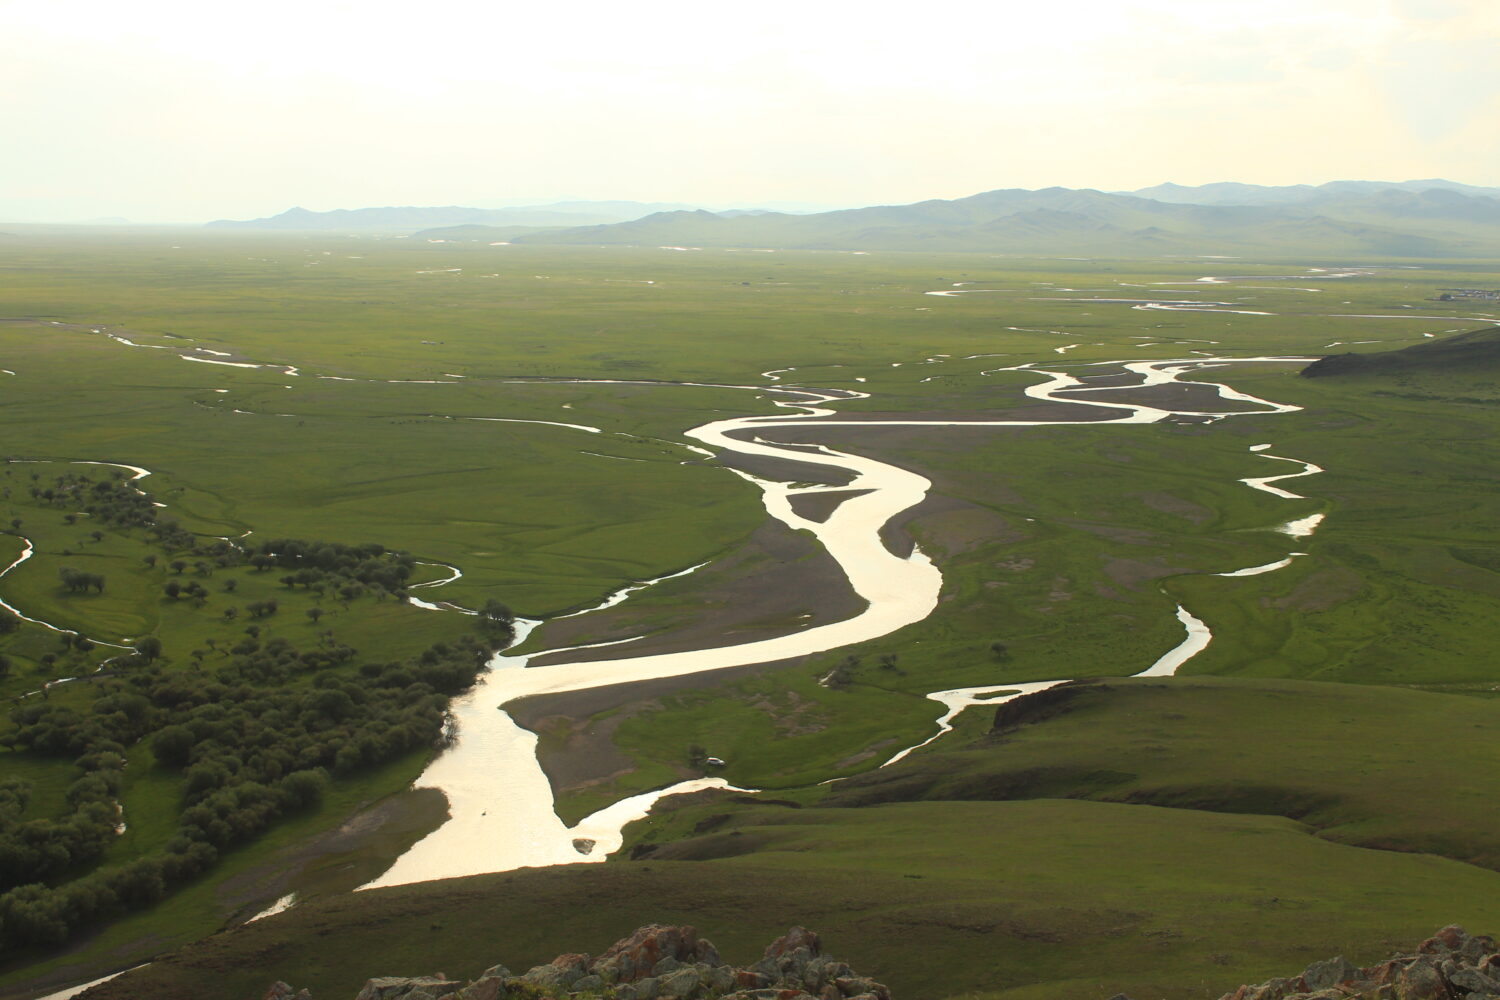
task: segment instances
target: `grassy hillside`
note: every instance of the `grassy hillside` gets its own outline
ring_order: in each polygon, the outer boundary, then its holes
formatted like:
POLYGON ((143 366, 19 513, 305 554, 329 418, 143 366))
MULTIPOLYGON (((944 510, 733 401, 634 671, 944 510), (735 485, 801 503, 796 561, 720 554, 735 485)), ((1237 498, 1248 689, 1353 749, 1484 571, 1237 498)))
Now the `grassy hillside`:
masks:
MULTIPOLYGON (((1048 407, 1022 393, 1043 376, 1004 368, 1024 363, 1112 379, 1121 359, 1326 354, 1341 342, 1366 351, 1406 346, 1474 326, 1483 304, 1431 301, 1445 288, 1479 286, 1492 263, 1350 265, 1345 260, 1054 260, 955 254, 781 252, 432 244, 374 238, 118 231, 106 237, 33 233, 6 245, 0 351, 4 453, 22 459, 122 461, 152 470, 143 484, 192 533, 379 542, 465 574, 430 597, 476 606, 494 597, 525 613, 553 614, 595 602, 620 584, 714 559, 704 574, 640 593, 606 615, 539 630, 533 648, 636 636, 794 626, 841 604, 779 571, 817 563, 793 534, 767 541, 755 488, 682 446, 682 430, 721 416, 774 411, 768 383, 823 385, 869 393, 837 405, 851 417, 1035 415, 1048 407)), ((1171 608, 1179 600, 1213 626, 1217 639, 1191 669, 1213 674, 1374 682, 1478 693, 1494 683, 1495 519, 1493 508, 1494 389, 1480 373, 1397 381, 1296 379, 1295 364, 1206 370, 1253 394, 1305 406, 1299 413, 1153 425, 966 429, 829 427, 776 434, 872 455, 927 474, 935 497, 889 534, 894 546, 917 541, 946 574, 938 613, 880 642, 646 697, 552 707, 537 720, 550 748, 611 764, 561 800, 569 816, 681 773, 693 742, 727 758, 729 777, 792 798, 825 778, 857 774, 932 733, 940 687, 1137 671, 1181 638, 1171 608), (1248 450, 1263 442, 1329 470, 1292 484, 1306 499, 1273 498, 1238 481, 1294 469, 1248 450), (1269 528, 1320 511, 1329 519, 1312 540, 1293 540, 1269 528), (1242 579, 1211 575, 1278 559, 1307 551, 1284 571, 1242 579), (843 688, 816 683, 851 655, 843 688)), ((7 969, 14 987, 45 973, 80 981, 215 929, 268 895, 338 893, 441 819, 441 805, 372 803, 406 784, 426 757, 418 752, 355 784, 335 782, 322 811, 290 819, 224 859, 220 873, 104 931, 80 953, 7 969)), ((30 501, 32 465, 11 464, 2 524, 18 519, 39 555, 0 582, 6 598, 108 640, 155 632, 164 642, 163 669, 191 669, 195 652, 244 632, 224 611, 280 589, 242 566, 183 571, 207 591, 201 609, 160 596, 174 570, 144 563, 145 542, 30 501), (71 561, 110 580, 102 592, 61 593, 57 572, 71 561)), ((447 618, 367 597, 344 608, 296 586, 273 627, 298 643, 327 630, 374 658, 430 643, 447 618)), ((131 828, 109 850, 122 863, 169 839, 183 779, 132 744, 122 792, 131 828)), ((9 695, 94 663, 38 627, 22 626, 7 641, 9 695)), ((12 768, 33 778, 37 811, 64 809, 73 765, 14 753, 12 768)), ((1141 794, 1173 796, 1203 776, 1151 773, 1140 763, 1141 794)), ((1456 842, 1438 826, 1400 825, 1371 833, 1440 844, 1456 842)), ((1318 814, 1318 822, 1358 843, 1359 823, 1318 814)), ((811 883, 825 898, 866 906, 828 881, 811 883)), ((784 920, 768 895, 758 938, 784 920)), ((87 689, 64 685, 52 699, 71 706, 87 689)), ((1162 745, 1198 745, 1187 728, 1162 745)), ((618 919, 634 927, 650 899, 618 919)), ((424 581, 449 571, 419 565, 424 581)))
POLYGON ((964 723, 974 742, 842 781, 823 800, 829 805, 856 806, 908 800, 1002 800, 1063 797, 1292 818, 1323 839, 1360 846, 1443 856, 1500 871, 1500 813, 1490 776, 1500 763, 1495 700, 1423 693, 1403 689, 1291 682, 1195 678, 1169 681, 1134 679, 1079 684, 990 712, 975 707, 964 723), (1434 757, 1432 733, 1445 734, 1434 757))
POLYGON ((1125 682, 1090 688, 1067 712, 990 736, 978 709, 962 733, 890 771, 889 780, 857 779, 801 794, 780 805, 711 797, 662 813, 637 827, 638 860, 518 872, 398 888, 320 902, 223 934, 90 994, 103 1000, 136 996, 227 998, 252 994, 268 976, 311 986, 315 995, 350 996, 366 976, 440 969, 467 976, 498 960, 518 970, 564 951, 597 950, 644 921, 692 921, 730 956, 749 956, 769 931, 794 921, 819 929, 830 949, 914 1000, 955 996, 1072 1000, 1130 995, 1202 999, 1333 953, 1369 961, 1449 920, 1484 929, 1500 924, 1500 874, 1413 850, 1438 833, 1452 846, 1492 845, 1497 792, 1491 704, 1459 697, 1329 685, 1255 681, 1125 682), (1350 847, 1360 831, 1398 850, 1350 847), (1300 802, 1301 821, 1280 814, 1300 802))
MULTIPOLYGON (((1214 641, 1183 668, 1184 674, 1311 679, 1485 693, 1500 680, 1495 654, 1500 557, 1493 490, 1498 395, 1483 373, 1434 377, 1417 389, 1369 380, 1299 379, 1295 364, 1205 371, 1257 395, 1306 407, 1300 412, 1193 425, 1047 427, 1006 430, 820 428, 774 435, 867 454, 923 472, 943 499, 918 512, 903 528, 944 567, 944 594, 934 615, 891 636, 708 689, 673 693, 621 691, 614 706, 554 697, 522 710, 547 736, 543 758, 609 750, 607 764, 557 781, 564 815, 583 815, 610 795, 644 790, 684 765, 694 743, 728 762, 722 775, 742 787, 782 789, 863 772, 932 734, 939 709, 925 694, 955 687, 1137 673, 1183 638, 1172 608, 1179 602, 1213 629, 1214 641), (1271 454, 1317 463, 1325 472, 1281 483, 1304 499, 1280 498, 1247 488, 1242 479, 1301 469, 1248 450, 1272 442, 1271 454), (1270 529, 1317 512, 1327 516, 1312 538, 1294 539, 1270 529), (1292 558, 1275 572, 1237 577, 1217 575, 1292 558), (834 689, 817 682, 849 659, 846 686, 834 689)), ((937 382, 954 418, 976 413, 1003 390, 967 373, 956 359, 917 370, 952 373, 937 382)), ((629 636, 674 597, 666 592, 620 608, 610 626, 629 636)), ((576 642, 615 637, 584 632, 576 642)))
POLYGON ((1490 327, 1390 351, 1340 354, 1321 359, 1304 369, 1303 374, 1311 378, 1332 376, 1371 375, 1389 376, 1433 372, 1450 372, 1465 374, 1500 369, 1500 327, 1490 327))

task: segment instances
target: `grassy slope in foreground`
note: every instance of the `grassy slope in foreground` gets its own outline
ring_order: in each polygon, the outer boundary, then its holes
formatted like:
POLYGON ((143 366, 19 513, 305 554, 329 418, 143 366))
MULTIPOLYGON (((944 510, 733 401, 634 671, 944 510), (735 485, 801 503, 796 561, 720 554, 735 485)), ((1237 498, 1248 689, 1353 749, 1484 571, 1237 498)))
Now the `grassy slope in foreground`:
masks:
MULTIPOLYGON (((233 998, 253 994, 267 975, 310 986, 317 997, 351 996, 366 976, 433 970, 466 976, 497 960, 517 969, 564 951, 601 948, 643 921, 695 922, 731 956, 747 952, 784 923, 799 922, 820 930, 835 951, 912 1000, 964 995, 1056 1000, 1113 996, 1203 997, 1336 952, 1362 962, 1450 920, 1479 929, 1500 925, 1500 874, 1443 857, 1335 843, 1404 810, 1407 828, 1374 832, 1411 850, 1437 830, 1460 856, 1473 856, 1492 834, 1500 781, 1482 749, 1490 704, 1459 696, 1286 681, 1195 679, 1183 681, 1114 681, 1075 710, 994 741, 986 736, 989 712, 973 711, 949 748, 939 744, 891 770, 883 804, 792 808, 704 796, 657 814, 631 832, 661 845, 653 857, 432 883, 320 901, 210 939, 98 992, 100 1000, 131 996, 233 998), (1014 775, 1061 754, 1047 796, 1091 795, 1090 772, 1115 775, 1111 790, 1149 789, 1182 808, 1085 801, 954 801, 1028 793, 1014 775), (1185 792, 1222 771, 1239 774, 1246 787, 1281 783, 1282 795, 1247 796, 1234 805, 1185 792), (1310 800, 1327 805, 1306 820, 1344 825, 1321 832, 1283 816, 1199 811, 1225 807, 1269 812, 1310 800)), ((872 779, 855 779, 798 797, 853 802, 872 779)))
POLYGON ((1310 838, 1292 821, 1085 802, 903 803, 858 810, 752 807, 712 836, 723 853, 745 853, 708 862, 658 861, 532 870, 393 889, 324 901, 223 934, 95 991, 90 1000, 238 998, 257 994, 273 977, 308 986, 318 997, 352 997, 367 976, 431 971, 470 976, 497 960, 519 969, 566 951, 595 950, 648 921, 693 922, 731 956, 744 955, 791 921, 818 928, 831 947, 909 1000, 976 995, 1032 1000, 1112 996, 1116 992, 1175 998, 1210 995, 1273 970, 1336 952, 1369 959, 1448 920, 1493 927, 1500 919, 1500 876, 1441 859, 1350 848, 1310 838))

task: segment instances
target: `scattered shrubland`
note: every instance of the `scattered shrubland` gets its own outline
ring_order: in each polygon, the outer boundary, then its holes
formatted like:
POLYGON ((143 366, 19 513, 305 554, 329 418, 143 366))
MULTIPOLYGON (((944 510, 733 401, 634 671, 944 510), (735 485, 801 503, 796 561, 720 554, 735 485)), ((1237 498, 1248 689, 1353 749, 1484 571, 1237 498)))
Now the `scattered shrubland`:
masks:
MULTIPOLYGON (((326 628, 298 641, 277 633, 280 604, 271 597, 244 605, 253 621, 229 636, 168 657, 159 638, 145 635, 123 651, 115 649, 80 681, 44 688, 18 699, 0 736, 1 759, 20 759, 72 770, 62 809, 38 815, 30 782, 8 777, 0 789, 0 958, 62 943, 102 919, 149 905, 212 868, 222 853, 245 843, 285 816, 317 806, 330 781, 345 781, 412 752, 431 752, 444 744, 447 699, 471 685, 494 648, 510 638, 510 620, 504 612, 475 617, 479 631, 464 629, 405 658, 383 658, 362 653, 326 628), (119 828, 130 821, 118 804, 127 766, 177 776, 178 800, 160 805, 177 813, 176 831, 156 849, 118 864, 99 865, 119 828)), ((248 544, 194 536, 172 520, 155 518, 155 498, 119 478, 94 478, 69 470, 28 492, 44 508, 82 512, 152 548, 142 563, 169 578, 160 600, 208 614, 210 591, 199 582, 222 572, 252 593, 261 577, 287 592, 340 601, 347 608, 401 597, 417 560, 386 547, 278 538, 248 544), (196 580, 177 583, 190 567, 196 580)), ((99 649, 79 634, 61 633, 71 644, 97 656, 99 649)), ((212 596, 221 602, 242 592, 225 581, 212 596)), ((65 570, 61 582, 69 595, 78 588, 65 570)), ((232 626, 231 604, 215 617, 232 626)), ((307 615, 316 627, 323 612, 312 606, 307 615)))

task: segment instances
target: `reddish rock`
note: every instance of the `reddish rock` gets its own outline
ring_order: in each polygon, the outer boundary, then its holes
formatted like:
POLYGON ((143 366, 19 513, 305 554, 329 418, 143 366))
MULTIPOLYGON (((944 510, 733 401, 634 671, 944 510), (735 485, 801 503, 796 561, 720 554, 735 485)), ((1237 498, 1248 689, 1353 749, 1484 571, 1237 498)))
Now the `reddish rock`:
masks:
POLYGON ((1372 988, 1377 988, 1384 985, 1395 983, 1406 966, 1409 960, 1394 958, 1362 970, 1360 979, 1372 988))
POLYGON ((806 948, 811 957, 821 954, 821 941, 817 934, 800 926, 794 926, 787 934, 775 940, 765 949, 764 957, 777 958, 794 952, 800 948, 806 948))
POLYGON ((1428 962, 1420 961, 1414 963, 1403 971, 1397 984, 1397 991, 1403 1000, 1448 1000, 1451 994, 1439 969, 1428 962))
POLYGON ((1440 954, 1460 950, 1468 940, 1468 936, 1461 926, 1455 925, 1450 925, 1441 929, 1432 937, 1423 942, 1418 949, 1422 954, 1440 954))
POLYGON ((668 957, 684 964, 704 963, 715 966, 724 964, 712 942, 699 938, 697 929, 691 925, 675 926, 653 924, 636 930, 632 935, 617 942, 595 959, 589 970, 597 974, 613 972, 615 982, 632 982, 650 976, 654 965, 668 957))
POLYGON ((520 978, 544 990, 566 990, 589 971, 589 955, 582 953, 568 953, 557 957, 552 962, 531 968, 520 978))
POLYGON ((455 995, 461 1000, 504 1000, 506 993, 503 978, 491 976, 485 976, 476 981, 455 995))
MULTIPOLYGON (((624 1000, 892 1000, 887 987, 854 973, 847 964, 823 955, 819 936, 798 926, 771 944, 753 968, 734 968, 723 962, 714 946, 690 926, 649 925, 618 941, 596 959, 581 953, 564 954, 515 978, 502 964, 489 967, 476 981, 467 984, 448 980, 443 974, 417 978, 381 977, 368 980, 356 1000, 504 1000, 530 997, 534 1000, 592 1000, 616 990, 624 1000)), ((262 1000, 311 1000, 305 990, 293 995, 291 986, 280 982, 273 984, 262 1000)))

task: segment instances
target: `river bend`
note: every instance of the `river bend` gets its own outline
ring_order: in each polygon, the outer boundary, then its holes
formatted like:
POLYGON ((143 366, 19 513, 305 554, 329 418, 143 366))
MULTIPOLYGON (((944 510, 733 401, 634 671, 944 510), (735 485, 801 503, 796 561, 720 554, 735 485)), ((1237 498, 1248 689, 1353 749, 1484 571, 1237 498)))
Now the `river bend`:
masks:
MULTIPOLYGON (((1241 415, 1287 413, 1299 407, 1263 400, 1216 382, 1194 381, 1216 389, 1219 397, 1255 408, 1238 412, 1175 410, 1134 403, 1070 399, 1071 390, 1102 391, 1065 372, 1020 365, 991 371, 1027 372, 1040 378, 1024 390, 1027 397, 1118 411, 1106 420, 1036 421, 845 420, 822 403, 867 395, 849 390, 820 390, 787 386, 742 387, 784 395, 777 406, 792 412, 717 420, 688 430, 684 435, 714 451, 827 466, 853 478, 839 486, 800 486, 737 472, 760 489, 768 514, 790 527, 811 532, 833 557, 868 606, 854 617, 795 633, 723 647, 527 668, 528 657, 497 654, 474 688, 454 702, 457 742, 430 765, 415 785, 442 789, 450 805, 450 819, 400 857, 371 887, 602 858, 619 844, 622 823, 644 814, 663 795, 725 785, 721 778, 699 779, 623 801, 569 828, 554 814, 551 788, 536 759, 536 736, 516 725, 501 707, 516 699, 799 657, 874 639, 924 619, 936 607, 942 580, 939 570, 919 548, 904 557, 891 553, 879 533, 891 518, 923 501, 930 484, 922 475, 892 465, 830 448, 780 445, 761 436, 772 429, 809 426, 945 427, 982 433, 983 428, 1105 423, 1150 424, 1178 416, 1213 422, 1241 415), (798 494, 833 491, 854 493, 822 523, 798 516, 789 501, 798 494), (594 842, 585 855, 579 845, 594 842)), ((1127 390, 1177 381, 1180 375, 1238 363, 1305 363, 1310 359, 1285 357, 1230 358, 1201 356, 1184 359, 1106 362, 1140 376, 1127 390)), ((1179 607, 1188 638, 1143 673, 1170 673, 1209 641, 1209 628, 1179 607)), ((985 693, 1049 687, 1053 682, 938 693, 932 696, 947 707, 938 735, 964 705, 982 702, 985 693)), ((524 622, 518 642, 538 623, 524 622)))

